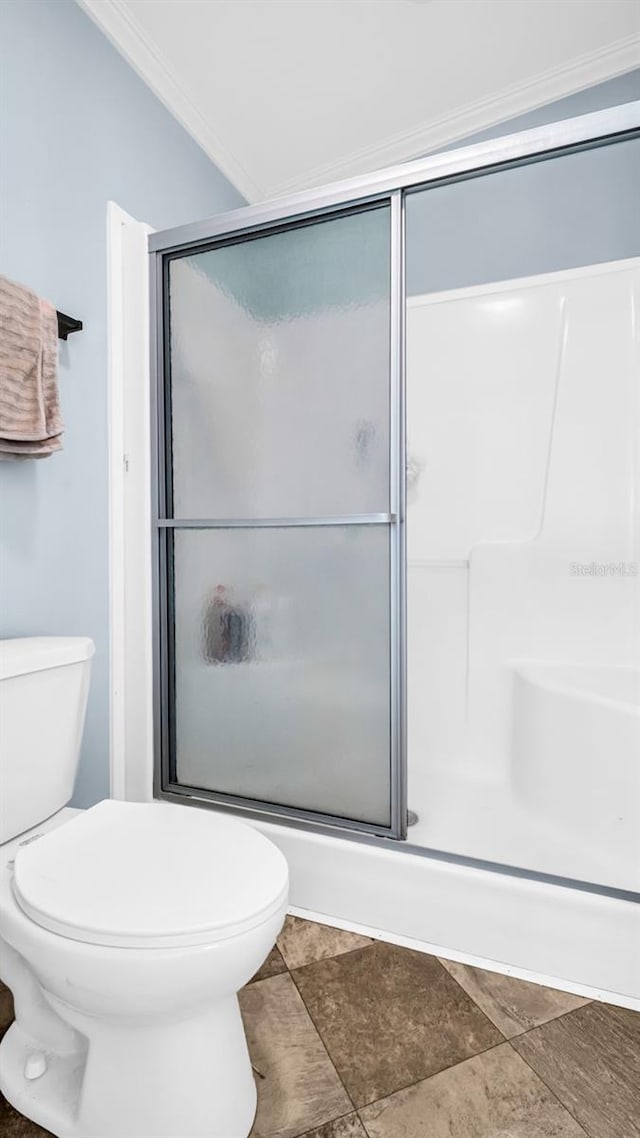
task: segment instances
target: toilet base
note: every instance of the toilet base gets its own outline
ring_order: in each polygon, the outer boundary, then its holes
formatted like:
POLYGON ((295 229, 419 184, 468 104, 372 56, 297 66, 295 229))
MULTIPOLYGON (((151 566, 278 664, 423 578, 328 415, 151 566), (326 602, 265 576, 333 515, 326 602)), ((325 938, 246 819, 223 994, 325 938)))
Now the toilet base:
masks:
POLYGON ((45 1050, 15 1022, 0 1044, 0 1089, 16 1109, 60 1138, 206 1138, 248 1138, 256 1110, 256 1091, 236 995, 223 997, 186 1018, 167 1021, 123 1022, 89 1016, 48 997, 58 1014, 78 1031, 83 1042, 76 1051, 61 1056, 45 1050), (47 1068, 37 1079, 25 1077, 26 1060, 36 1052, 44 1053, 47 1068))

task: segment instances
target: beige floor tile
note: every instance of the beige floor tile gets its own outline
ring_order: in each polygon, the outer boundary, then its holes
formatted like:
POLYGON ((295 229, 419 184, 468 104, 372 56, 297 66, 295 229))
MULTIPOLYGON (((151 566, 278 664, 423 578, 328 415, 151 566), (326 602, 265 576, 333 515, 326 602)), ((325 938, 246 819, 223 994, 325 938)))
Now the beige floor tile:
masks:
POLYGON ((585 1132, 547 1089, 541 1081, 513 1051, 507 1042, 497 1047, 361 1110, 360 1114, 369 1138, 585 1138, 585 1132))
POLYGON ((285 925, 278 939, 278 946, 287 965, 291 970, 319 960, 332 957, 372 943, 370 938, 328 926, 317 922, 313 922, 290 915, 286 918, 285 925))
POLYGON ((355 1113, 328 1123, 304 1136, 304 1138, 368 1138, 364 1129, 357 1115, 355 1113))
POLYGON ((442 964, 508 1039, 585 1005, 590 1001, 570 994, 493 972, 441 959, 442 964))
POLYGON ((287 971, 287 967, 277 946, 274 946, 269 955, 260 968, 249 983, 253 983, 287 971))
POLYGON ((338 1077, 292 979, 287 973, 247 985, 239 996, 252 1061, 265 1078, 257 1078, 258 1094, 258 1110, 251 1138, 294 1138, 352 1111, 352 1105, 338 1077))
POLYGON ((640 1013, 601 1004, 593 1003, 514 1040, 513 1045, 578 1120, 592 1138, 640 1138, 640 1013))
POLYGON ((433 956, 376 941, 366 947, 298 969, 292 974, 336 1067, 356 1107, 385 1096, 502 1041, 503 1037, 433 956))

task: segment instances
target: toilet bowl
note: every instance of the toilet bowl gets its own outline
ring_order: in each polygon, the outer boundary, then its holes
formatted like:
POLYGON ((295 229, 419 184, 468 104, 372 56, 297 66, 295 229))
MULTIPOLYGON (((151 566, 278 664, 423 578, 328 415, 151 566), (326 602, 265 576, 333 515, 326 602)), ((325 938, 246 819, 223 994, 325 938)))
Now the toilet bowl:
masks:
POLYGON ((255 1112, 256 1092, 236 994, 264 961, 282 925, 287 906, 288 872, 285 858, 269 840, 248 825, 210 811, 160 802, 132 803, 107 800, 83 812, 70 809, 84 722, 94 644, 87 637, 34 637, 0 641, 0 976, 13 992, 17 1018, 0 1043, 0 1089, 15 1108, 60 1138, 247 1138, 255 1112))
POLYGON ((0 973, 15 993, 16 1020, 0 1045, 0 1089, 17 1109, 61 1138, 247 1138, 256 1106, 256 1092, 236 995, 265 959, 282 925, 287 906, 288 874, 285 858, 273 844, 248 825, 211 812, 163 803, 126 803, 107 800, 83 812, 62 811, 52 819, 0 847, 0 973))

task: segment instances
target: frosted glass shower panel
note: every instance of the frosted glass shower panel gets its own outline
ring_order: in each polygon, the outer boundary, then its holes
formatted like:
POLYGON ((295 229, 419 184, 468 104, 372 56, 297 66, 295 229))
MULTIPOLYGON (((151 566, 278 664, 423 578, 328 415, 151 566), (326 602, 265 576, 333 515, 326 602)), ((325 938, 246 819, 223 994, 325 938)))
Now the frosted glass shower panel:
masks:
POLYGON ((387 525, 176 530, 174 534, 175 630, 175 778, 183 785, 383 826, 390 825, 390 693, 389 532, 387 525))
POLYGON ((251 238, 169 261, 171 420, 173 451, 173 517, 249 518, 344 515, 389 511, 389 418, 390 226, 388 205, 251 238))

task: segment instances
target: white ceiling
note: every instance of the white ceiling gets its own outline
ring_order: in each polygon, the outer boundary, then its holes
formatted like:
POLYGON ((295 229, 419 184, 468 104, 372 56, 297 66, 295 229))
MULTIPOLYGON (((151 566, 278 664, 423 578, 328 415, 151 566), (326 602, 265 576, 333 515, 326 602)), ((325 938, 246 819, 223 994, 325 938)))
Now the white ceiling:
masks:
POLYGON ((252 202, 367 171, 409 158, 640 65, 640 0, 78 0, 129 61, 235 185, 252 202))

